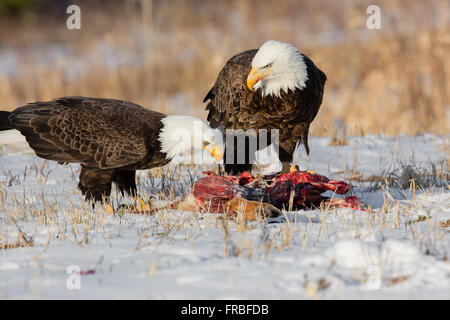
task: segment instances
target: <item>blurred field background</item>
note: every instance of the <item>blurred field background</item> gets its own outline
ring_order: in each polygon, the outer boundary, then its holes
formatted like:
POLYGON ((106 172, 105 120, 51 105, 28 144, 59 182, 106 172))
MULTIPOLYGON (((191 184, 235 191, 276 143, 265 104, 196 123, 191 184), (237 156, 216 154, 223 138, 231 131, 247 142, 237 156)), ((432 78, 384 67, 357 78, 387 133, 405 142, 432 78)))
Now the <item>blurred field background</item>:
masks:
POLYGON ((267 40, 274 39, 292 43, 312 59, 328 76, 323 105, 311 128, 312 135, 333 135, 335 122, 344 123, 348 134, 357 135, 371 133, 400 134, 418 134, 426 132, 445 134, 450 132, 450 105, 449 92, 450 70, 450 0, 337 1, 333 0, 278 1, 248 0, 225 1, 173 0, 86 1, 2 0, 0 4, 0 109, 10 110, 31 101, 51 99, 67 95, 81 95, 129 100, 150 108, 171 114, 191 114, 206 119, 206 113, 202 101, 226 61, 233 55, 244 50, 257 48, 267 40), (66 7, 71 4, 78 4, 81 9, 81 30, 67 30, 66 25, 66 7), (367 8, 371 4, 380 5, 382 30, 368 30, 366 26, 367 8))

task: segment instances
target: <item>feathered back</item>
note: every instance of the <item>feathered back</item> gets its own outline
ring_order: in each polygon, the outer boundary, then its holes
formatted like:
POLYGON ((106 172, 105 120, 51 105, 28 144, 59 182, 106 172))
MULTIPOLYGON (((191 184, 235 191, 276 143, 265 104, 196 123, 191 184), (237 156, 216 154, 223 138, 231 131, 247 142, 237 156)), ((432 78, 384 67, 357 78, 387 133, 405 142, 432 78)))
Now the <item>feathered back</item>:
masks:
POLYGON ((121 168, 146 163, 155 153, 159 153, 159 142, 157 138, 159 131, 162 126, 161 120, 165 115, 142 107, 133 103, 119 100, 81 97, 65 97, 46 102, 36 102, 17 109, 12 112, 9 118, 11 122, 24 136, 37 155, 43 158, 60 162, 77 162, 89 167, 97 167, 103 169, 121 168))

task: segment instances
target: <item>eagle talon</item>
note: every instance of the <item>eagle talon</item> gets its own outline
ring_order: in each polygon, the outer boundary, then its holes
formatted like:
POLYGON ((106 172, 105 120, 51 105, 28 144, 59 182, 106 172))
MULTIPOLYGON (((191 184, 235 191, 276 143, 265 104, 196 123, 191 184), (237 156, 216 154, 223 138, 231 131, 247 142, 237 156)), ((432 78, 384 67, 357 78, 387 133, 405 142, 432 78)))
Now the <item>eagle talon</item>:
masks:
POLYGON ((110 214, 114 214, 115 211, 111 204, 107 203, 105 203, 105 206, 104 204, 107 213, 110 214))
POLYGON ((136 209, 139 211, 149 211, 151 208, 151 202, 150 202, 147 204, 141 197, 137 197, 136 200, 137 204, 136 205, 136 209))
MULTIPOLYGON (((123 212, 137 212, 141 213, 145 212, 149 212, 152 208, 151 200, 149 199, 146 203, 141 197, 137 197, 134 204, 129 204, 123 203, 119 205, 118 204, 117 210, 123 212)), ((106 205, 108 214, 109 213, 113 213, 115 212, 111 205, 107 204, 106 205)))

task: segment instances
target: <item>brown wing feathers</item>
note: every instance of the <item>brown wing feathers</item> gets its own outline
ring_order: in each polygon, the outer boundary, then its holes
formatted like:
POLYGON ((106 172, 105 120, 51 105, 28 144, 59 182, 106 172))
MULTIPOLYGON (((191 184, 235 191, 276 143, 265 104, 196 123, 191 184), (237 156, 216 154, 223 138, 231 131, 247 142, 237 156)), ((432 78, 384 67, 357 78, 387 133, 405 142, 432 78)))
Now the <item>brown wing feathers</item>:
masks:
POLYGON ((246 86, 246 79, 251 67, 251 61, 258 50, 248 50, 232 57, 220 72, 214 85, 206 96, 203 102, 210 100, 205 109, 209 111, 207 120, 209 121, 211 127, 215 128, 221 125, 226 128, 229 127, 230 122, 236 121, 240 111, 250 105, 251 99, 251 93, 246 86))
POLYGON ((145 109, 132 103, 109 99, 93 99, 77 97, 58 99, 48 102, 36 102, 17 109, 11 113, 10 120, 21 132, 25 137, 38 156, 48 159, 63 162, 78 162, 90 167, 97 167, 102 169, 124 167, 140 161, 147 155, 147 149, 144 124, 138 118, 145 109))

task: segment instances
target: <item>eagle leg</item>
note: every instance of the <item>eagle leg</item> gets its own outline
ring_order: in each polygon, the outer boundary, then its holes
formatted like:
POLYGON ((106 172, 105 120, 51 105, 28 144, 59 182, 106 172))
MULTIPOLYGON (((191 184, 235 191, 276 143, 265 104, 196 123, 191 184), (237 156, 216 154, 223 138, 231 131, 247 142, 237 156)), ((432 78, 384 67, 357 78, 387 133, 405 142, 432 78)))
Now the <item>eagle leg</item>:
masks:
POLYGON ((112 175, 112 182, 118 183, 117 184, 122 195, 124 195, 125 192, 129 195, 134 198, 137 197, 137 191, 135 175, 135 171, 127 171, 124 170, 120 171, 114 171, 112 175))
POLYGON ((85 197, 86 201, 92 200, 95 202, 100 202, 100 203, 108 201, 111 191, 111 184, 112 170, 106 170, 92 169, 82 166, 81 165, 81 170, 79 180, 78 188, 82 193, 85 197))
POLYGON ((281 173, 289 173, 291 170, 291 166, 290 162, 282 162, 282 169, 281 173))
POLYGON ((224 163, 224 167, 226 174, 231 175, 237 176, 246 171, 251 173, 255 157, 254 153, 251 154, 249 144, 250 143, 249 138, 245 137, 245 147, 243 150, 239 149, 240 146, 237 141, 237 137, 234 137, 232 149, 230 151, 226 146, 225 149, 223 159, 224 163), (240 161, 242 160, 241 156, 244 155, 244 161, 240 161), (231 152, 231 156, 227 153, 231 152))
POLYGON ((112 178, 112 182, 116 182, 123 197, 124 193, 126 193, 132 197, 135 201, 134 208, 126 205, 124 206, 126 209, 130 209, 135 211, 144 212, 150 210, 150 205, 141 198, 137 192, 136 180, 135 175, 135 171, 118 170, 113 173, 112 178))

